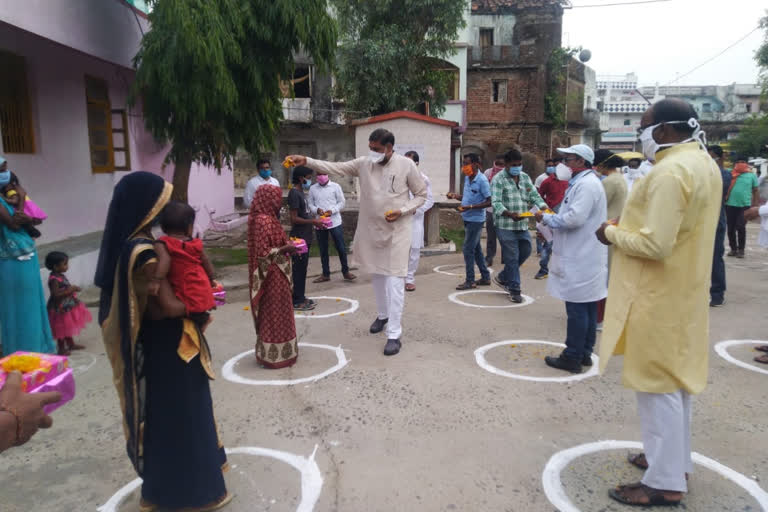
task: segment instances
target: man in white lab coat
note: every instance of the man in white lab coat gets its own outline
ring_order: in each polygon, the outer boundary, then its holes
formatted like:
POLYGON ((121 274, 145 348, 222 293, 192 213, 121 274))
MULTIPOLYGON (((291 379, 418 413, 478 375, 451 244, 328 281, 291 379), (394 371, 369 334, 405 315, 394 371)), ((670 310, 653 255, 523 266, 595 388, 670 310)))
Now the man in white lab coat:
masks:
MULTIPOLYGON (((427 187, 427 198, 424 204, 414 212, 413 217, 412 240, 409 260, 408 271, 406 278, 405 291, 412 292, 416 290, 415 283, 415 274, 418 269, 420 259, 421 249, 425 246, 424 237, 424 225, 425 213, 433 207, 434 203, 430 181, 426 175, 422 171, 421 175, 427 187)), ((416 151, 408 151, 404 156, 413 160, 417 167, 419 166, 420 157, 416 151)))
POLYGON ((557 150, 565 156, 564 163, 571 171, 570 184, 557 214, 536 213, 537 220, 553 229, 553 250, 549 268, 548 291, 554 297, 565 301, 567 316, 566 348, 559 357, 545 357, 546 365, 574 373, 581 373, 584 366, 592 366, 591 356, 596 339, 598 301, 607 296, 607 247, 601 244, 593 234, 603 224, 607 215, 606 196, 601 182, 593 169, 594 153, 589 146, 581 144, 557 150))
POLYGON ((388 340, 383 353, 389 356, 397 354, 401 348, 401 321, 404 304, 405 285, 412 238, 413 213, 425 203, 427 196, 427 186, 413 161, 394 152, 395 136, 386 129, 376 129, 369 136, 369 155, 347 162, 327 162, 296 155, 288 156, 294 166, 304 166, 336 176, 350 176, 359 178, 360 198, 360 209, 354 244, 353 262, 363 271, 371 274, 379 315, 370 328, 372 335, 381 332, 386 328, 388 340))

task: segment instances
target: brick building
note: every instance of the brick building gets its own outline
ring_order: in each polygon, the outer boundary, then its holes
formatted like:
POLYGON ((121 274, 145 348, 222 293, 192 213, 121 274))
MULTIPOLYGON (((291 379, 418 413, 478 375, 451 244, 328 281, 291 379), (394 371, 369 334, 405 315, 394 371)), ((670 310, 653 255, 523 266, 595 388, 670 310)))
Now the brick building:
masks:
POLYGON ((584 131, 584 102, 585 66, 571 57, 553 65, 553 52, 561 46, 563 8, 569 6, 566 0, 473 0, 468 22, 471 36, 467 80, 467 129, 464 136, 462 153, 478 152, 486 165, 490 165, 495 155, 516 147, 526 153, 526 162, 538 168, 543 168, 543 158, 551 154, 554 148, 570 142, 580 142, 584 131), (562 105, 562 121, 556 127, 546 103, 562 105), (562 79, 553 86, 552 72, 561 73, 562 79))

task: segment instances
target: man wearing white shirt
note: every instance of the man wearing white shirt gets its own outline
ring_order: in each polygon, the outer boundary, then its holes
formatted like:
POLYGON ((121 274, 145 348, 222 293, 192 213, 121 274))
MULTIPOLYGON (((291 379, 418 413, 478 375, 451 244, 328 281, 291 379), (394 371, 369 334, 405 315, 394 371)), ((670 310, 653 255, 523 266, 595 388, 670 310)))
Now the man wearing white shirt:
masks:
POLYGON ((308 204, 311 212, 318 217, 329 217, 332 225, 326 229, 318 229, 317 234, 323 274, 312 282, 319 283, 330 281, 329 246, 329 234, 332 238, 338 254, 341 265, 342 275, 346 281, 353 281, 357 277, 350 273, 348 264, 347 255, 343 234, 341 212, 345 206, 345 197, 340 185, 331 181, 327 173, 323 171, 318 171, 316 181, 311 187, 309 193, 308 204))
POLYGON ((591 357, 596 340, 597 316, 597 303, 607 295, 607 248, 596 239, 594 233, 607 218, 607 200, 602 184, 592 168, 595 156, 591 147, 581 144, 556 150, 565 156, 564 163, 570 169, 569 187, 561 204, 559 212, 555 214, 536 213, 536 219, 552 229, 554 234, 552 259, 549 268, 548 290, 551 295, 565 302, 567 317, 566 347, 559 357, 546 356, 545 361, 548 366, 574 373, 581 373, 584 366, 592 366, 591 357))
MULTIPOLYGON (((416 290, 415 283, 415 274, 419 266, 421 250, 424 246, 424 219, 425 213, 433 207, 434 203, 431 186, 431 182, 425 174, 421 173, 427 189, 427 198, 425 203, 414 212, 413 217, 412 238, 407 277, 406 278, 405 291, 412 292, 416 290)), ((408 151, 404 156, 413 160, 418 168, 420 158, 417 152, 413 151, 408 151)))
POLYGON ((266 159, 262 159, 257 162, 258 175, 253 177, 247 182, 243 197, 243 201, 246 208, 250 210, 253 199, 257 189, 261 186, 267 184, 280 187, 279 181, 272 176, 271 162, 266 159))

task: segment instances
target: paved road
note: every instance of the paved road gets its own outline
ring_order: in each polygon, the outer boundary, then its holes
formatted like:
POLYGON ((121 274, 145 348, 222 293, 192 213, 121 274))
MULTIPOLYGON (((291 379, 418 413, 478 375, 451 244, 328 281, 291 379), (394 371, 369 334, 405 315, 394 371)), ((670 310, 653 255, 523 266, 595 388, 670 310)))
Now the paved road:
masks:
MULTIPOLYGON (((532 280, 537 265, 531 260, 524 267, 524 293, 536 300, 532 305, 511 309, 470 308, 447 300, 460 278, 432 272, 435 265, 453 265, 461 273, 460 254, 423 259, 416 292, 407 296, 403 353, 391 359, 380 354, 385 340, 366 331, 375 314, 371 288, 365 279, 350 285, 336 280, 323 286, 310 285, 311 296, 343 297, 359 301, 359 309, 339 317, 298 319, 302 343, 341 347, 349 364, 319 381, 288 386, 254 386, 227 381, 221 374, 225 362, 254 346, 250 312, 244 311, 246 292, 232 293, 234 302, 217 311, 210 338, 218 374, 212 389, 222 436, 229 448, 253 447, 287 452, 293 456, 256 451, 232 454, 228 484, 237 496, 228 511, 295 511, 302 501, 302 473, 305 511, 555 511, 543 490, 542 472, 552 456, 564 449, 603 440, 639 441, 640 435, 633 394, 620 386, 620 360, 612 362, 605 376, 564 383, 514 379, 490 373, 477 365, 473 352, 483 344, 511 340, 485 353, 487 363, 521 376, 542 378, 563 376, 543 365, 542 357, 559 349, 541 344, 523 344, 519 340, 562 341, 565 333, 564 306, 546 295, 545 283, 532 280), (320 476, 323 482, 313 509, 311 497, 320 476)), ((0 455, 0 510, 5 511, 95 511, 135 476, 124 452, 119 410, 97 329, 91 327, 83 338, 89 350, 73 357, 79 392, 74 402, 55 413, 55 426, 25 446, 0 455)), ((695 401, 694 450, 744 476, 754 492, 768 488, 768 375, 735 366, 711 350, 710 387, 695 401)), ((754 250, 744 260, 728 261, 728 305, 712 312, 711 345, 730 339, 767 339, 768 251, 754 250)), ((558 479, 576 511, 621 511, 605 494, 610 485, 638 479, 642 474, 624 462, 627 448, 598 451, 567 462, 558 479)), ((688 511, 759 511, 761 503, 738 485, 710 469, 698 465, 686 503, 688 511)), ((303 347, 297 367, 279 371, 258 370, 250 354, 233 366, 236 373, 247 379, 303 379, 338 364, 335 350, 303 347)), ((347 301, 321 300, 314 317, 349 309, 347 301)), ((464 299, 477 305, 509 305, 502 295, 478 294, 464 299)), ((138 508, 137 492, 131 492, 121 506, 107 510, 134 511, 138 508)), ((747 363, 753 355, 748 345, 731 347, 730 354, 747 363)))

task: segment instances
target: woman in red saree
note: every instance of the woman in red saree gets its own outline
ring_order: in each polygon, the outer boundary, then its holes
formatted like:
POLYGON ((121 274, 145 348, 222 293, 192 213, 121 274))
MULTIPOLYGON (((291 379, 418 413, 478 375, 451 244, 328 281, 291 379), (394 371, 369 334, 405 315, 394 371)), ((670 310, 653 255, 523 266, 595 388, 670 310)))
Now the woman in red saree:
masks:
POLYGON ((272 185, 262 185, 256 191, 249 216, 248 231, 249 265, 251 300, 251 308, 257 335, 255 352, 258 363, 267 368, 276 369, 291 366, 296 362, 298 355, 298 347, 293 308, 290 255, 297 250, 289 241, 279 221, 279 214, 282 203, 282 192, 280 188, 272 185))

